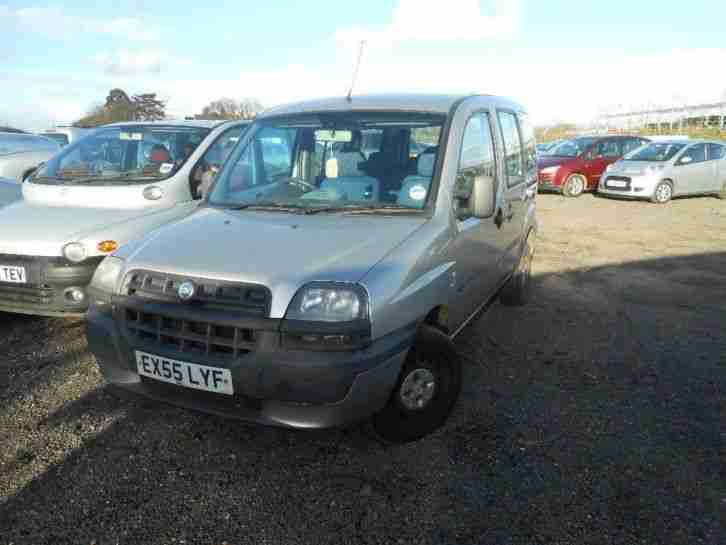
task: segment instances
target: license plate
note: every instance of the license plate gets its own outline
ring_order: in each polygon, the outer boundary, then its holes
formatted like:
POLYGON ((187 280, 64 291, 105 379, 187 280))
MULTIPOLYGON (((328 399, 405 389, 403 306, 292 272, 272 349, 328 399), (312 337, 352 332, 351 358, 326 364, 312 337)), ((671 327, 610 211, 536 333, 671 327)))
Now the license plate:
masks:
POLYGON ((228 395, 234 395, 232 379, 230 370, 180 361, 142 352, 136 351, 137 368, 140 375, 156 380, 193 389, 228 395))
POLYGON ((627 182, 624 181, 610 180, 606 183, 608 187, 613 187, 622 188, 627 187, 627 182))
POLYGON ((26 271, 24 267, 14 266, 6 266, 0 265, 0 282, 15 283, 23 284, 27 282, 26 271))

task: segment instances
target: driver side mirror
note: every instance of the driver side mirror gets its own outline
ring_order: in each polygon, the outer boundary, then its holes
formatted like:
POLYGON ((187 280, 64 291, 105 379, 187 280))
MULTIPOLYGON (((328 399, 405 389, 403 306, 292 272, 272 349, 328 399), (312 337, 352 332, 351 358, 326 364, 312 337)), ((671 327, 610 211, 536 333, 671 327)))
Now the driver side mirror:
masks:
POLYGON ((471 211, 473 216, 482 219, 491 217, 494 214, 496 201, 496 185, 494 177, 485 175, 480 175, 475 177, 470 198, 471 211))
POLYGON ((693 158, 690 156, 684 156, 679 160, 678 164, 682 165, 686 165, 693 162, 693 158))

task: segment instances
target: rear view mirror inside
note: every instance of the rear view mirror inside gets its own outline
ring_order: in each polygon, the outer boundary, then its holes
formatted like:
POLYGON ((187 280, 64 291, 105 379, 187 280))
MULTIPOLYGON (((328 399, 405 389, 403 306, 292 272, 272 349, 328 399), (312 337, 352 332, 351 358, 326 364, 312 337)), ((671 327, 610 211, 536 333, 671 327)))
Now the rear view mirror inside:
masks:
POLYGON ((348 143, 352 141, 352 135, 351 131, 343 130, 319 130, 315 132, 315 139, 321 142, 348 143))

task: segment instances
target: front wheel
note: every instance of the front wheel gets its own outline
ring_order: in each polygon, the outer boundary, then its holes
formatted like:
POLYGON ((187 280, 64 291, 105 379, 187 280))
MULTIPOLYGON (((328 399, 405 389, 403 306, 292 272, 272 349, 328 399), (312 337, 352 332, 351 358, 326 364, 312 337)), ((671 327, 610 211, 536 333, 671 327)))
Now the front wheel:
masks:
POLYGON ((652 202, 659 204, 665 204, 669 202, 672 198, 673 194, 673 190, 672 185, 668 182, 660 182, 656 187, 652 198, 652 202))
POLYGON ((586 178, 582 175, 578 174, 574 174, 568 177, 563 187, 563 194, 564 196, 573 198, 580 197, 586 189, 587 183, 586 178))
POLYGON ((370 427, 374 435, 384 443, 399 444, 415 441, 424 437, 442 426, 452 411, 459 396, 462 379, 462 371, 461 362, 449 338, 442 332, 430 326, 422 326, 418 332, 413 346, 404 364, 397 383, 386 406, 371 418, 370 427))
POLYGON ((725 181, 721 189, 721 190, 717 195, 718 198, 724 200, 726 200, 726 183, 725 181))

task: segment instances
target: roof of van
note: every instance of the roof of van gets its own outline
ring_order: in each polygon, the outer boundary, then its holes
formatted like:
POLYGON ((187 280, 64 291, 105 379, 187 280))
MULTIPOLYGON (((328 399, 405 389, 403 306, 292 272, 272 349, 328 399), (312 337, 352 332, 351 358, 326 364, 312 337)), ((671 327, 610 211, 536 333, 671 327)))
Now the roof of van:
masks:
POLYGON ((516 103, 505 98, 488 95, 454 95, 432 94, 371 94, 369 95, 353 95, 350 100, 343 96, 294 103, 271 108, 260 114, 259 118, 273 117, 285 115, 337 111, 384 111, 417 112, 448 114, 457 102, 466 98, 477 97, 489 98, 512 107, 519 107, 516 103))
MULTIPOLYGON (((104 127, 125 126, 147 126, 151 125, 164 126, 183 126, 190 127, 213 128, 232 120, 161 120, 159 121, 136 121, 120 122, 104 125, 104 127)), ((249 120, 234 120, 248 123, 252 121, 249 120)))

